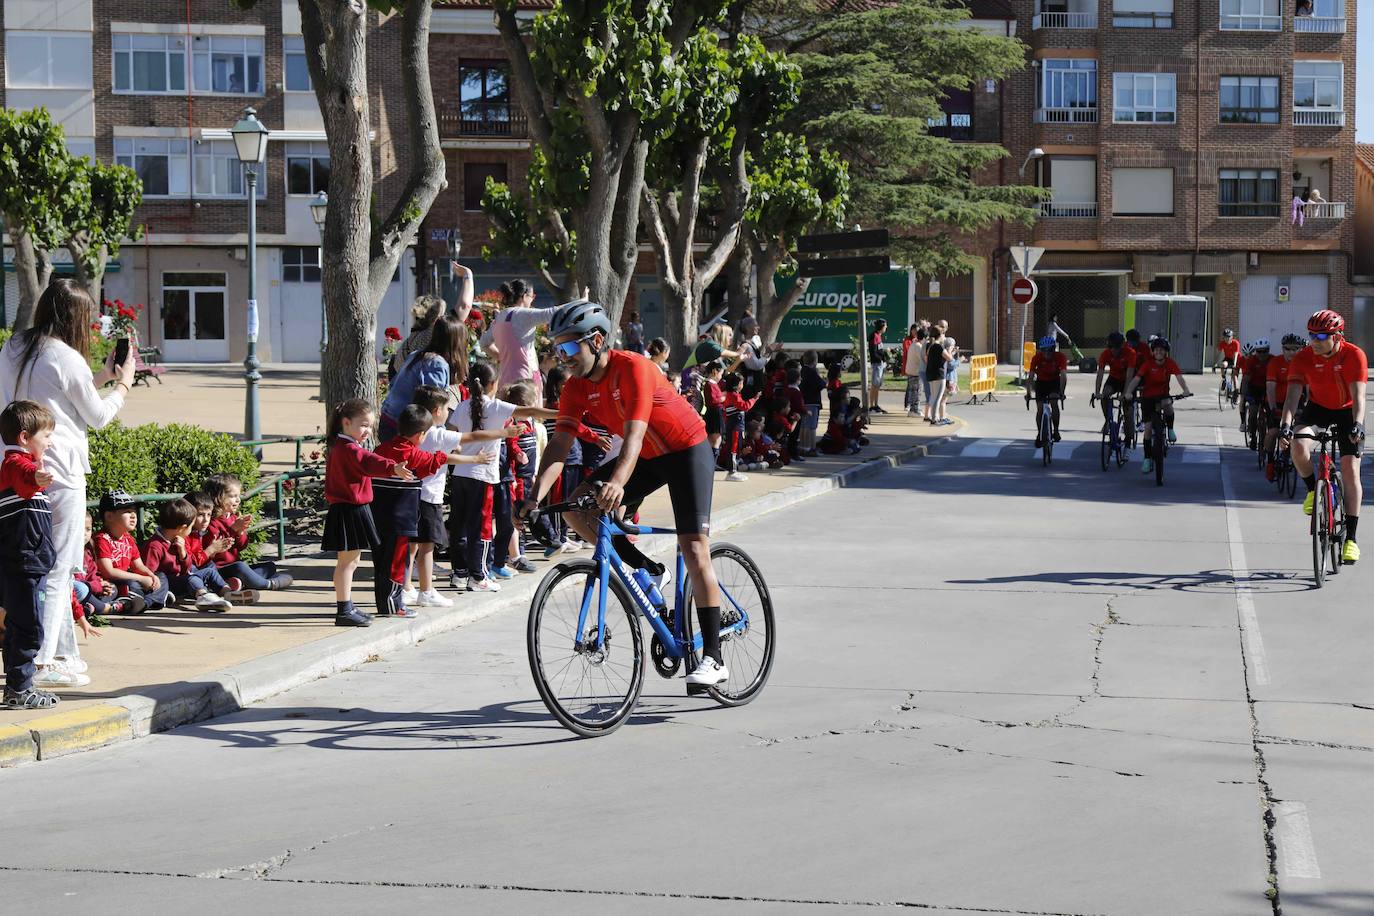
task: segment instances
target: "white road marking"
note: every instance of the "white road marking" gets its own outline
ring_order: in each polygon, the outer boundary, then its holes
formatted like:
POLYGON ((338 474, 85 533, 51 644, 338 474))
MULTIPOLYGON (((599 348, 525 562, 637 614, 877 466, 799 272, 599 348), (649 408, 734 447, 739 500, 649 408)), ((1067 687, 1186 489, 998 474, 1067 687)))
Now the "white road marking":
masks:
MULTIPOLYGON (((1235 582, 1235 596, 1245 647, 1245 657, 1252 670, 1254 684, 1262 686, 1271 683, 1261 634, 1251 591, 1248 582, 1250 577, 1234 497, 1234 492, 1228 468, 1224 462, 1220 462, 1220 467, 1232 569, 1235 582)), ((1222 442, 1222 432, 1220 427, 1213 427, 1219 451, 1222 442)))
POLYGON ((1306 805, 1300 802, 1285 801, 1274 804, 1274 812, 1282 878, 1318 879, 1322 877, 1315 850, 1306 805))
POLYGON ((959 454, 963 457, 997 457, 1004 448, 1013 444, 1013 440, 1007 439, 979 439, 966 446, 959 454))

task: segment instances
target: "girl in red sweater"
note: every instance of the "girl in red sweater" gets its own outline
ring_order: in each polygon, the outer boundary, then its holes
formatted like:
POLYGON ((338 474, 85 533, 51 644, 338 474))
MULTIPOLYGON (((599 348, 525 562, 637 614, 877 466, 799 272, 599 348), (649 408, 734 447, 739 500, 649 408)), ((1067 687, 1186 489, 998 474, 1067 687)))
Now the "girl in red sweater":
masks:
POLYGON ((329 506, 323 532, 323 550, 337 552, 336 568, 333 576, 336 598, 336 626, 369 626, 372 618, 354 607, 351 597, 353 576, 358 566, 362 549, 376 550, 380 541, 370 510, 373 495, 371 478, 391 476, 413 481, 416 477, 403 462, 392 462, 366 449, 362 443, 370 439, 375 421, 374 405, 364 399, 351 399, 338 405, 332 414, 326 438, 328 451, 325 480, 325 496, 329 506))
POLYGON ((254 519, 251 514, 240 514, 242 499, 242 482, 232 474, 218 474, 206 479, 203 490, 213 503, 213 515, 200 543, 227 541, 229 546, 212 556, 218 571, 230 587, 229 600, 248 604, 257 602, 261 590, 280 590, 289 587, 293 580, 289 574, 278 571, 275 563, 265 562, 251 565, 241 560, 239 554, 248 544, 250 527, 254 519))

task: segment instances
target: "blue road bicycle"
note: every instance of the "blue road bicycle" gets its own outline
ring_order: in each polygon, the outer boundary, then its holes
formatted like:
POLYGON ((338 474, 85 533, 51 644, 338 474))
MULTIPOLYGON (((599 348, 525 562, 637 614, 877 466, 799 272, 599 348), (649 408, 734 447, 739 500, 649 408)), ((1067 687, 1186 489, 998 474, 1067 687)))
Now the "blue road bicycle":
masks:
MULTIPOLYGON (((1124 414, 1122 405, 1123 399, 1121 393, 1117 392, 1101 398, 1107 404, 1107 419, 1102 428, 1102 437, 1100 454, 1102 471, 1107 471, 1113 462, 1119 468, 1126 465, 1128 448, 1126 441, 1123 437, 1121 418, 1124 414)), ((1090 401, 1090 407, 1099 399, 1099 395, 1093 395, 1090 401)))
MULTIPOLYGON (((673 531, 637 525, 603 514, 599 516, 596 546, 592 558, 564 561, 546 575, 532 600, 527 627, 527 645, 530 668, 540 696, 553 716, 568 729, 586 738, 609 734, 625 722, 634 711, 643 687, 645 651, 637 615, 646 618, 653 633, 649 648, 655 671, 664 678, 675 678, 685 661, 688 672, 697 666, 702 646, 685 565, 680 550, 676 553, 673 604, 669 611, 664 598, 617 555, 611 540, 614 535, 674 535, 673 531)), ((768 588, 755 562, 737 546, 713 541, 710 557, 722 592, 721 649, 730 680, 718 686, 697 689, 724 706, 744 705, 758 695, 769 676, 775 653, 774 613, 768 588)), ((591 494, 544 509, 548 513, 598 510, 591 494)))

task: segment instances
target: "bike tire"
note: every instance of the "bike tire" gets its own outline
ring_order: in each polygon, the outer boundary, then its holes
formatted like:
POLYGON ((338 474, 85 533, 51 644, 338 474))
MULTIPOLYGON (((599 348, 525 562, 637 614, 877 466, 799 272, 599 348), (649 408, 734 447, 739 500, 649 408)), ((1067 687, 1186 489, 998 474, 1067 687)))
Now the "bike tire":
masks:
POLYGON ((1218 411, 1224 410, 1226 399, 1225 382, 1218 388, 1217 400, 1218 398, 1218 411))
POLYGON ((1042 414, 1041 423, 1042 459, 1042 464, 1046 466, 1050 465, 1052 461, 1053 442, 1052 431, 1053 429, 1051 417, 1042 414))
POLYGON ((1297 474, 1296 469, 1290 458, 1287 463, 1286 468, 1287 477, 1286 494, 1291 500, 1296 495, 1297 474))
POLYGON ((1117 468, 1123 468, 1127 463, 1128 459, 1127 454, 1127 450, 1124 444, 1119 439, 1115 448, 1115 457, 1117 468))
POLYGON ((1100 452, 1101 468, 1104 472, 1109 470, 1112 453, 1112 437, 1109 427, 1103 431, 1100 452))
POLYGON ((1331 569, 1330 576, 1338 575, 1343 565, 1342 556, 1345 528, 1345 516, 1343 498, 1343 485, 1338 475, 1333 480, 1331 491, 1332 504, 1329 508, 1331 523, 1329 527, 1330 533, 1328 540, 1328 551, 1330 555, 1331 569))
POLYGON ((1327 530, 1326 495, 1327 481, 1319 479, 1316 485, 1311 526, 1314 576, 1316 588, 1324 587, 1326 572, 1327 546, 1328 534, 1327 530))
POLYGON ((632 715, 644 685, 645 654, 635 604, 621 582, 613 577, 608 583, 605 619, 609 645, 605 658, 599 664, 566 644, 575 634, 583 589, 600 574, 597 563, 588 559, 565 561, 544 577, 532 601, 527 624, 527 650, 531 673, 540 696, 550 713, 565 727, 582 737, 596 737, 612 733, 632 715), (628 658, 613 668, 609 659, 626 637, 629 642, 628 658), (585 684, 590 694, 582 698, 572 693, 585 684), (564 649, 555 648, 562 641, 564 649))
POLYGON ((1163 467, 1168 445, 1166 432, 1167 422, 1162 419, 1156 419, 1153 425, 1152 442, 1152 447, 1156 485, 1162 487, 1164 476, 1163 467))
MULTIPOLYGON (((725 542, 714 542, 711 549, 712 564, 723 591, 729 595, 722 607, 723 627, 732 624, 729 614, 736 611, 735 604, 741 605, 749 619, 748 631, 742 636, 727 636, 722 639, 722 657, 731 679, 723 686, 707 688, 707 694, 719 704, 729 707, 742 706, 752 701, 764 687, 771 671, 776 652, 776 631, 771 596, 758 565, 738 546, 725 542)), ((689 583, 687 591, 685 630, 690 646, 697 624, 689 583)), ((688 650, 688 670, 694 669, 698 661, 697 652, 688 650)))

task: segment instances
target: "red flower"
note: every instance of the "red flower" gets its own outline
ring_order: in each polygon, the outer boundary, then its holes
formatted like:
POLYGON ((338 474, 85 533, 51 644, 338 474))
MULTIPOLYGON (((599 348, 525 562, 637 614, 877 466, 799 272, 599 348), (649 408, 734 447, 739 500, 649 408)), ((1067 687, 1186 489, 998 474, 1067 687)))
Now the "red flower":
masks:
POLYGON ((321 456, 321 452, 319 450, 315 450, 310 453, 309 458, 312 462, 313 461, 319 460, 321 456))
POLYGON ((289 493, 294 492, 296 485, 295 480, 289 479, 283 482, 283 490, 289 493))
POLYGON ((400 331, 397 327, 387 327, 384 332, 386 340, 399 341, 403 338, 400 331))

